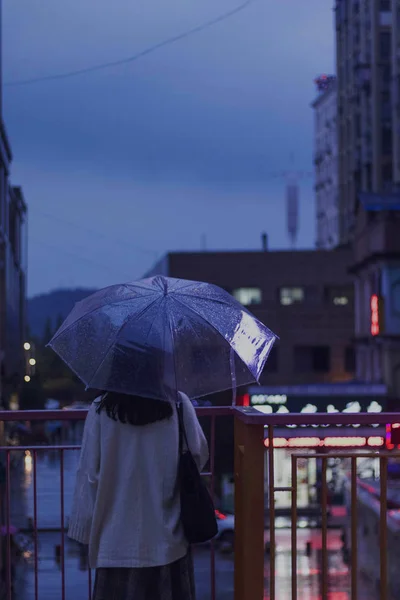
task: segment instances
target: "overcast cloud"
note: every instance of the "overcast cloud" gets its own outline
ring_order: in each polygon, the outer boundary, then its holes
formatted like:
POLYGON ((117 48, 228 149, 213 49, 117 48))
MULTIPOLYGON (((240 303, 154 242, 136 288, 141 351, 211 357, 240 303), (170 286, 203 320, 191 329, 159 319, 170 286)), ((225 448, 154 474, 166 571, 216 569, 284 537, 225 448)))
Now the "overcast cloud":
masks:
MULTIPOLYGON (((200 249, 202 234, 206 234, 207 248, 258 248, 262 229, 269 232, 271 247, 286 247, 284 179, 272 175, 290 169, 290 154, 294 154, 296 171, 312 172, 312 121, 313 77, 333 69, 333 35, 331 3, 324 0, 256 0, 245 10, 207 30, 156 51, 137 62, 75 77, 4 89, 4 118, 14 153, 13 183, 22 183, 30 210, 30 244, 29 293, 33 294, 60 286, 99 285, 141 276, 164 251, 200 249)), ((84 0, 3 0, 3 77, 5 82, 56 74, 129 57, 154 44, 196 26, 239 5, 232 0, 204 0, 200 2, 177 0, 119 0, 115 2, 84 0)), ((314 207, 311 177, 301 180, 300 247, 314 245, 314 207)))

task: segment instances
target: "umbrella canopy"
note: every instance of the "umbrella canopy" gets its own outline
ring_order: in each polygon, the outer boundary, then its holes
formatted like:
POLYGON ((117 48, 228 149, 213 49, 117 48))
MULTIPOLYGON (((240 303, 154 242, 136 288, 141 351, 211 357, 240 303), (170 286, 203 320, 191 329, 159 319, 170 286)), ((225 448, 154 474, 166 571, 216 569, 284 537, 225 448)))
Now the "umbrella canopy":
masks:
POLYGON ((179 390, 194 398, 248 384, 258 381, 272 347, 277 337, 229 294, 220 288, 210 284, 156 276, 136 282, 112 286, 95 293, 77 304, 53 338, 49 345, 79 377, 87 387, 165 400, 171 397, 171 390, 179 390))

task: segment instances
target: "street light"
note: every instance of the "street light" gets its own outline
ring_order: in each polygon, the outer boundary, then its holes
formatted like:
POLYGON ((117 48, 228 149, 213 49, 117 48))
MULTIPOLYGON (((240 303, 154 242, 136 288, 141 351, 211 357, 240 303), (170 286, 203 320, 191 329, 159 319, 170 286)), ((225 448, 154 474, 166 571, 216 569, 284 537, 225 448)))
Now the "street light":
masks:
POLYGON ((31 344, 27 342, 23 344, 25 345, 23 346, 26 351, 29 351, 31 348, 31 344))
POLYGON ((27 375, 24 377, 24 381, 27 383, 29 383, 31 379, 29 375, 27 375))
POLYGON ((36 365, 36 360, 34 358, 30 358, 29 360, 29 364, 32 366, 36 365))

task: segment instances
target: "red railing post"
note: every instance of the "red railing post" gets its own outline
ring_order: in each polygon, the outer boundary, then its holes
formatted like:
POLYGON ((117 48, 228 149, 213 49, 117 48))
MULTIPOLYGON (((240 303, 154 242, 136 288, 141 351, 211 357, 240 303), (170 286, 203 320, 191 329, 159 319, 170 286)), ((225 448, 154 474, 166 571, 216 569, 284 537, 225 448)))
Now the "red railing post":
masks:
POLYGON ((263 600, 264 596, 264 528, 265 524, 264 505, 264 426, 259 424, 252 425, 241 419, 240 410, 235 413, 235 535, 235 600, 263 600))

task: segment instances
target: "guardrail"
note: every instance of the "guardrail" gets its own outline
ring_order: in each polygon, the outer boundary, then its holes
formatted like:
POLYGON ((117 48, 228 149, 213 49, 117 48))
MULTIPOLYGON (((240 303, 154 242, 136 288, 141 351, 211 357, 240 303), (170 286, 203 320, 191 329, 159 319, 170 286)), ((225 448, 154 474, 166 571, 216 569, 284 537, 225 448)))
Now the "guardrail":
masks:
MULTIPOLYGON (((329 448, 310 454, 291 448, 291 484, 284 487, 276 486, 274 454, 283 450, 274 446, 275 430, 289 425, 304 426, 340 425, 344 426, 359 425, 365 426, 394 424, 400 421, 397 413, 377 414, 279 414, 265 415, 252 408, 208 407, 196 409, 198 416, 210 418, 210 467, 208 473, 213 494, 215 486, 215 426, 217 418, 233 417, 235 425, 235 475, 235 539, 234 574, 235 600, 277 600, 277 543, 275 495, 284 492, 291 495, 291 532, 290 537, 291 599, 296 600, 302 597, 298 573, 298 537, 297 518, 300 513, 298 506, 298 462, 318 459, 321 463, 321 561, 318 574, 320 582, 320 600, 328 600, 330 580, 328 538, 328 494, 327 467, 329 458, 338 456, 350 460, 349 536, 351 541, 348 598, 365 600, 359 593, 359 564, 358 560, 359 526, 357 515, 357 461, 362 458, 378 458, 380 467, 379 500, 379 572, 380 600, 389 600, 387 539, 388 535, 387 523, 388 501, 387 470, 389 458, 395 454, 379 447, 365 450, 345 451, 329 448), (267 572, 265 577, 265 514, 269 519, 267 572), (267 453, 267 512, 265 502, 264 470, 267 453), (268 590, 264 591, 266 578, 268 590)), ((62 600, 66 598, 65 547, 65 487, 64 474, 66 453, 80 449, 77 445, 55 445, 51 446, 2 446, 0 451, 6 455, 5 516, 6 559, 5 563, 6 597, 11 600, 13 595, 11 508, 12 474, 11 453, 30 453, 33 491, 33 519, 32 528, 34 596, 36 600, 40 597, 39 570, 37 463, 43 452, 56 452, 59 456, 60 482, 59 496, 60 506, 60 537, 59 560, 61 573, 60 596, 62 600)), ((86 410, 63 411, 26 411, 0 412, 1 422, 84 421, 86 410)), ((217 600, 215 560, 215 543, 210 547, 210 598, 217 600)), ((92 576, 88 569, 86 585, 88 600, 92 594, 92 576)))

